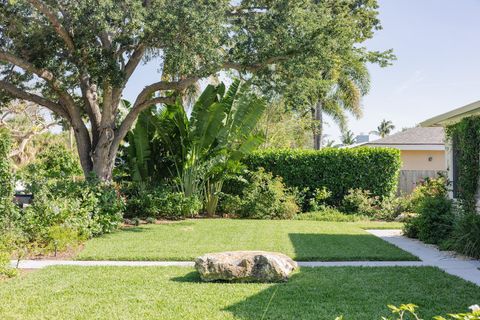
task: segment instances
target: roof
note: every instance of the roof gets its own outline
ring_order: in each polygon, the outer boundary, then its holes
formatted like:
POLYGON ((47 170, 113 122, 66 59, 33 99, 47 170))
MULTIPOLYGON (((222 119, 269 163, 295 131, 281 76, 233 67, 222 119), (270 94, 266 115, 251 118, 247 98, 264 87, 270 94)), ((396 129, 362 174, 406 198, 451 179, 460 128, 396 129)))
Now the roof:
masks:
POLYGON ((439 115, 426 120, 420 123, 420 126, 425 127, 443 126, 457 122, 463 118, 469 116, 476 115, 480 114, 480 100, 475 102, 474 102, 462 107, 453 110, 439 115))
POLYGON ((444 136, 445 136, 443 127, 414 127, 377 140, 366 143, 365 146, 392 147, 404 150, 444 150, 444 136))

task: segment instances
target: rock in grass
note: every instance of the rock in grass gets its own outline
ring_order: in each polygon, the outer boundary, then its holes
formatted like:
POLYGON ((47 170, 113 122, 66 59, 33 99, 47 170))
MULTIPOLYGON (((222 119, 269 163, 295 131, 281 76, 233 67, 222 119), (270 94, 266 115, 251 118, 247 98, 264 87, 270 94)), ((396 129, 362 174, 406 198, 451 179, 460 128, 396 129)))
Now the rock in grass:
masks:
POLYGON ((284 254, 271 252, 259 251, 231 251, 233 252, 212 253, 206 254, 195 259, 195 268, 200 274, 202 281, 220 281, 243 282, 278 282, 287 281, 291 272, 297 268, 297 263, 284 254))

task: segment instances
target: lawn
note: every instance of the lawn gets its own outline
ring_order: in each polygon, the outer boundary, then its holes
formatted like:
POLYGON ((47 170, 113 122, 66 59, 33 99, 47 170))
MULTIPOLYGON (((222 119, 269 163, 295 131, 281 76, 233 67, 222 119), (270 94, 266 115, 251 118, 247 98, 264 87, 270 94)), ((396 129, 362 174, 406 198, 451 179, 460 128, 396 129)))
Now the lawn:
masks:
POLYGON ((480 302, 480 288, 432 267, 416 267, 366 268, 355 267, 329 268, 304 268, 297 272, 288 283, 276 284, 249 284, 201 283, 192 268, 170 267, 52 267, 0 283, 0 319, 240 319, 265 319, 333 319, 342 313, 346 320, 374 320, 389 314, 386 304, 415 303, 420 306, 424 320, 436 314, 467 310, 467 306, 480 302))
POLYGON ((139 227, 133 227, 88 241, 83 251, 78 255, 77 259, 84 260, 169 260, 174 261, 191 260, 204 253, 233 250, 262 250, 282 252, 297 260, 302 261, 322 260, 327 261, 343 260, 347 261, 358 260, 418 260, 414 256, 390 244, 367 233, 363 228, 399 228, 399 224, 360 222, 362 223, 343 223, 308 221, 276 220, 240 220, 218 219, 204 219, 200 220, 188 220, 179 222, 157 225, 146 225, 139 227))

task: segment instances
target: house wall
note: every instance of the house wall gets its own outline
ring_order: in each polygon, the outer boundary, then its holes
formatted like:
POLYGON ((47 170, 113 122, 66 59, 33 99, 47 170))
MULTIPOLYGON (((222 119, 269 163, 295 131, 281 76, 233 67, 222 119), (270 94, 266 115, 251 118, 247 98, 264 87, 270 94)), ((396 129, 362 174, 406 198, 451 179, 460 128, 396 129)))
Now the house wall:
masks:
POLYGON ((401 150, 402 167, 401 170, 447 170, 446 166, 445 151, 431 150, 401 150))

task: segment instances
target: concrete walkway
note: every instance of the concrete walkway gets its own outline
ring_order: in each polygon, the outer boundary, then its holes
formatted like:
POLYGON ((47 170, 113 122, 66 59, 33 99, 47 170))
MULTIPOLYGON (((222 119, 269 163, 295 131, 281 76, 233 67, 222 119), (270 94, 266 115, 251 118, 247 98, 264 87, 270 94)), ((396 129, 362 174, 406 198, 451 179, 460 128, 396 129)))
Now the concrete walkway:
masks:
POLYGON ((420 241, 402 236, 401 230, 365 230, 368 232, 414 255, 420 258, 425 265, 438 267, 448 273, 457 276, 480 286, 480 261, 456 254, 452 252, 440 251, 436 246, 424 244, 420 241))
MULTIPOLYGON (((51 266, 81 266, 85 267, 104 266, 116 266, 139 267, 165 267, 169 266, 184 267, 193 267, 195 262, 185 261, 85 261, 63 260, 21 260, 19 266, 20 269, 39 269, 51 266)), ((329 267, 352 266, 378 267, 397 266, 425 266, 425 262, 415 261, 334 261, 330 262, 318 261, 298 262, 299 266, 304 267, 329 267)), ((11 261, 12 266, 16 266, 16 261, 11 261)))
MULTIPOLYGON (((450 274, 457 276, 480 286, 480 261, 471 259, 448 252, 439 251, 435 246, 426 245, 419 241, 402 236, 400 230, 366 230, 370 233, 420 258, 422 261, 336 261, 328 262, 324 261, 298 262, 299 266, 304 267, 331 267, 354 266, 374 267, 407 266, 432 266, 437 267, 450 274)), ((150 266, 163 267, 168 266, 191 267, 195 264, 190 261, 83 261, 61 260, 21 260, 19 266, 22 269, 38 269, 50 266, 58 265, 71 266, 122 266, 135 267, 150 266)), ((16 261, 11 261, 12 266, 16 266, 16 261)))

